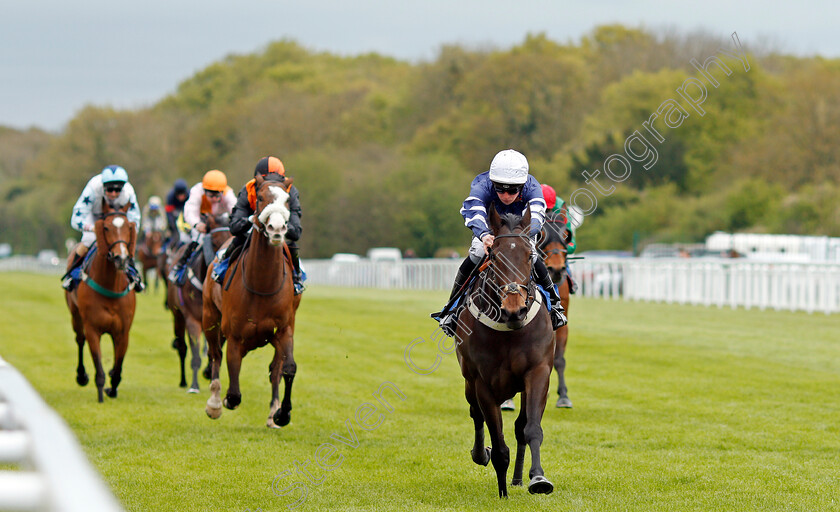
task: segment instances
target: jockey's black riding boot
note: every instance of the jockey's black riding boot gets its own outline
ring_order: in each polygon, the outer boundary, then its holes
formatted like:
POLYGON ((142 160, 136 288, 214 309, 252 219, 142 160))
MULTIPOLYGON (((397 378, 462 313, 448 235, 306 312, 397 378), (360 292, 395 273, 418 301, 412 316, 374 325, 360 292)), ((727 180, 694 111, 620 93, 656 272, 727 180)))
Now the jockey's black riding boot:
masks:
POLYGON ((68 291, 72 291, 74 284, 73 280, 70 276, 73 270, 81 265, 84 259, 83 255, 78 254, 78 252, 74 252, 74 257, 66 273, 62 277, 62 287, 68 291))
POLYGON ((551 308, 550 315, 552 323, 552 329, 555 330, 561 327, 567 323, 564 309, 562 305, 560 296, 552 281, 547 268, 543 260, 538 257, 533 267, 537 279, 537 283, 549 292, 551 303, 551 308))
POLYGON ((179 286, 183 286, 185 282, 185 278, 186 274, 181 271, 188 262, 194 250, 198 245, 198 241, 191 241, 186 247, 183 253, 171 270, 169 276, 171 281, 175 282, 179 286))
MULTIPOLYGON (((463 287, 477 264, 473 262, 468 256, 462 263, 458 270, 450 295, 447 305, 456 297, 463 287)), ((456 310, 451 310, 444 316, 440 318, 440 327, 447 336, 454 336, 457 322, 457 307, 456 310)), ((433 316, 437 316, 444 312, 434 313, 433 316)))
POLYGON ((135 265, 134 259, 132 257, 129 261, 129 269, 127 273, 133 287, 136 292, 141 292, 145 290, 145 285, 142 281, 140 274, 135 265))
POLYGON ((302 276, 300 266, 299 249, 295 243, 291 241, 287 246, 289 250, 294 270, 293 275, 293 281, 296 295, 303 293, 304 287, 301 280, 302 276))

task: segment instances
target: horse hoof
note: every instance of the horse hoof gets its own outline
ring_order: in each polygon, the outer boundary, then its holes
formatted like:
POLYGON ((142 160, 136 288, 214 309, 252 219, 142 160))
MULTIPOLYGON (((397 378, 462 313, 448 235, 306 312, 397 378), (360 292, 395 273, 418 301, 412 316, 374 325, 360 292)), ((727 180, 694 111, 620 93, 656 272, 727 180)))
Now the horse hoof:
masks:
POLYGON ((490 463, 491 447, 485 447, 482 454, 483 458, 479 456, 474 452, 471 451, 472 458, 475 463, 479 465, 486 466, 490 463))
POLYGON ((511 399, 507 399, 500 406, 501 410, 506 411, 514 411, 515 409, 515 404, 513 400, 511 399))
POLYGON ((87 374, 85 373, 83 374, 77 374, 76 381, 78 385, 82 387, 86 386, 89 382, 89 378, 87 374))
POLYGON ((520 477, 520 479, 512 479, 511 484, 511 486, 518 487, 524 486, 523 485, 523 481, 520 477))
POLYGON ((554 488, 553 484, 549 481, 543 476, 536 476, 531 479, 529 485, 528 490, 530 494, 548 494, 552 493, 554 488))
POLYGON ((206 380, 211 380, 212 376, 212 369, 209 365, 203 370, 202 375, 206 380))
POLYGON ((272 416, 269 416, 266 423, 267 428, 278 429, 282 427, 276 424, 275 424, 274 420, 272 416))
POLYGON ((179 383, 179 387, 184 388, 188 387, 187 386, 187 384, 184 380, 184 382, 179 383))
POLYGON ((239 400, 228 399, 230 397, 226 397, 223 401, 223 403, 224 407, 230 410, 235 410, 239 405, 239 400))
POLYGON ((200 392, 200 390, 196 387, 191 387, 187 392, 187 393, 192 394, 196 394, 200 392))
POLYGON ((572 403, 568 397, 561 397, 557 400, 556 404, 556 408, 572 408, 572 403))
POLYGON ((104 392, 108 397, 112 398, 116 398, 117 396, 117 389, 115 388, 106 388, 105 387, 104 392))
POLYGON ((222 415, 222 411, 221 407, 218 407, 214 408, 209 405, 207 405, 205 409, 205 411, 207 415, 210 419, 217 419, 222 415))
POLYGON ((285 411, 281 410, 276 411, 272 418, 275 424, 281 427, 283 427, 289 424, 291 418, 290 411, 285 411))

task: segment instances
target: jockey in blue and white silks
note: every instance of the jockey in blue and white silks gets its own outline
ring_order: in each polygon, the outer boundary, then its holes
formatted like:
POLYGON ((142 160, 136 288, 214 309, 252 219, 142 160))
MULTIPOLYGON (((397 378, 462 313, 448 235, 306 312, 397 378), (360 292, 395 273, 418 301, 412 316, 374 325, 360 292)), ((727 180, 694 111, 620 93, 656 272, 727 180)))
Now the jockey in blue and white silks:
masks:
MULTIPOLYGON (((71 219, 71 226, 82 233, 81 241, 74 250, 74 259, 67 273, 63 278, 63 287, 69 291, 76 285, 75 280, 70 278, 71 271, 81 265, 85 255, 96 240, 94 229, 95 222, 102 213, 102 205, 103 199, 108 202, 115 208, 123 208, 126 204, 130 205, 126 213, 127 220, 135 224, 135 233, 139 231, 141 222, 141 214, 134 189, 128 181, 128 175, 123 167, 115 165, 109 165, 89 180, 73 208, 71 219)), ((144 286, 131 258, 126 272, 136 291, 142 291, 144 286)))
POLYGON ((466 198, 460 211, 465 220, 465 225, 473 231, 473 245, 478 245, 475 252, 471 246, 470 254, 479 260, 484 256, 484 249, 483 244, 475 244, 476 240, 480 242, 483 236, 490 233, 487 217, 487 210, 491 202, 500 216, 510 213, 522 217, 530 204, 531 211, 531 224, 530 237, 535 238, 540 231, 544 223, 546 206, 539 182, 532 175, 527 175, 526 180, 515 200, 509 204, 505 204, 500 198, 490 177, 490 170, 477 175, 471 184, 470 195, 466 198))
MULTIPOLYGON (((459 267, 450 297, 450 303, 464 286, 472 271, 485 255, 487 248, 492 246, 494 238, 488 223, 487 212, 491 203, 500 215, 511 213, 521 217, 531 207, 531 222, 530 233, 536 282, 550 293, 551 299, 551 317, 554 330, 567 323, 559 295, 554 287, 547 269, 542 259, 537 256, 536 238, 544 223, 546 205, 539 182, 529 174, 529 165, 524 155, 511 149, 498 152, 491 162, 489 170, 478 175, 472 182, 469 195, 465 200, 460 211, 467 226, 474 234, 468 256, 459 267)), ((440 319, 440 325, 445 334, 454 337, 458 310, 454 308, 449 311, 444 310, 431 316, 440 319)))

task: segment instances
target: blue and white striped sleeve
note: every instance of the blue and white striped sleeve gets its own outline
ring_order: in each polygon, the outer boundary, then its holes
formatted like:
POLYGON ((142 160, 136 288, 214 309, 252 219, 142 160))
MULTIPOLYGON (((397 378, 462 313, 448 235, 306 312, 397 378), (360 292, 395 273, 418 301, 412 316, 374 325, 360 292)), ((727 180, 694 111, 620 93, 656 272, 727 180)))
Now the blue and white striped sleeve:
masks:
POLYGON ((523 198, 527 201, 531 211, 531 225, 530 236, 536 236, 540 231, 545 221, 546 204, 539 185, 533 177, 530 177, 526 187, 523 187, 523 198))
POLYGON ((465 220, 465 225, 472 230, 474 236, 480 239, 483 234, 490 232, 487 216, 487 211, 486 206, 489 201, 478 177, 472 182, 469 196, 464 201, 460 212, 465 220))

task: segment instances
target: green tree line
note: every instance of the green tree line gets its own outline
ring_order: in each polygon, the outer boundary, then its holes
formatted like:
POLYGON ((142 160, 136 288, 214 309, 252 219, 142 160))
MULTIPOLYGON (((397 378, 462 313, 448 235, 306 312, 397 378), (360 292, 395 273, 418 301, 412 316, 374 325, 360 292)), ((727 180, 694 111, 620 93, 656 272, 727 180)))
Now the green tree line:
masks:
POLYGON ((722 58, 732 72, 728 75, 711 66, 719 87, 708 86, 700 117, 676 93, 688 78, 703 78, 690 61, 704 62, 723 48, 734 52, 732 40, 701 33, 665 33, 614 25, 598 27, 578 42, 557 43, 538 33, 509 49, 473 49, 455 45, 442 47, 433 61, 411 63, 372 53, 347 57, 309 50, 289 40, 274 42, 255 54, 227 56, 179 84, 176 91, 149 108, 128 111, 88 105, 58 133, 0 128, 0 242, 12 243, 16 253, 63 247, 64 238, 79 236, 69 226, 70 209, 87 180, 108 163, 125 166, 142 203, 152 195, 164 195, 178 176, 195 184, 208 169, 222 169, 235 191, 251 177, 258 158, 270 154, 280 157, 300 190, 304 210, 302 248, 305 257, 327 257, 336 252, 363 252, 372 246, 396 246, 426 257, 454 249, 463 253, 470 236, 458 212, 474 175, 485 170, 496 151, 518 148, 529 158, 532 174, 566 198, 583 186, 595 192, 598 203, 577 235, 581 249, 629 249, 637 232, 650 241, 699 241, 714 230, 840 235, 840 151, 834 143, 840 134, 840 60, 794 57, 744 44, 749 71, 733 58, 722 58), (597 193, 583 173, 602 170, 610 155, 624 152, 626 140, 669 98, 676 98, 690 115, 676 129, 658 124, 664 142, 656 144, 657 163, 647 170, 637 164, 623 181, 599 181, 614 188, 610 194, 597 193))

